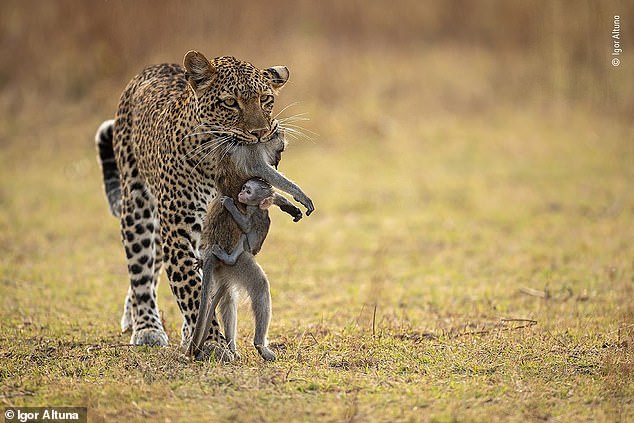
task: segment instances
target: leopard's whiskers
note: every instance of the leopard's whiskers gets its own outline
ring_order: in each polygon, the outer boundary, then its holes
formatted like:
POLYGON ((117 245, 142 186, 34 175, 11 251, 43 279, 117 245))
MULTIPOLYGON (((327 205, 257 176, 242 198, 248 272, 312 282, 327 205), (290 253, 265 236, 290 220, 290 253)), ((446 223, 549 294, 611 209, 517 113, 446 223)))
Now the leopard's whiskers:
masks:
POLYGON ((237 148, 237 145, 232 143, 225 148, 224 152, 221 157, 220 156, 219 162, 223 162, 222 161, 229 152, 231 152, 232 149, 237 148))
POLYGON ((274 119, 275 119, 282 113, 289 108, 297 105, 301 103, 299 102, 294 102, 286 106, 276 114, 273 118, 274 119))
POLYGON ((314 136, 318 136, 318 134, 314 132, 300 126, 292 124, 279 124, 284 130, 286 134, 293 138, 298 140, 303 139, 310 141, 314 141, 314 137, 305 133, 308 132, 314 136))
POLYGON ((307 121, 311 119, 306 116, 308 112, 303 112, 305 113, 301 113, 278 119, 278 122, 282 123, 300 121, 307 121))
POLYGON ((185 157, 188 159, 198 155, 208 148, 224 141, 231 138, 230 134, 225 136, 204 141, 198 146, 190 151, 185 157))
POLYGON ((221 147, 228 145, 231 147, 233 144, 231 140, 231 138, 228 138, 218 143, 211 148, 196 164, 193 168, 194 171, 209 155, 211 155, 216 150, 220 148, 221 147))

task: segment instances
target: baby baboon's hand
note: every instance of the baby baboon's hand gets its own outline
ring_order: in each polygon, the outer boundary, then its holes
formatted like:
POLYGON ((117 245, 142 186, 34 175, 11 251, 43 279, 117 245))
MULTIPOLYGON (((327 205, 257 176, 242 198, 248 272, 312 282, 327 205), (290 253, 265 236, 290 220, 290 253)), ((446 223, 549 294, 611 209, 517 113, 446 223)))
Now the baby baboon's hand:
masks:
POLYGON ((286 213, 287 213, 293 217, 293 222, 298 222, 303 216, 302 211, 297 207, 293 205, 289 204, 285 204, 280 206, 280 209, 286 213))
POLYGON ((312 200, 307 196, 302 193, 294 198, 295 200, 306 207, 306 215, 308 216, 315 210, 312 200))

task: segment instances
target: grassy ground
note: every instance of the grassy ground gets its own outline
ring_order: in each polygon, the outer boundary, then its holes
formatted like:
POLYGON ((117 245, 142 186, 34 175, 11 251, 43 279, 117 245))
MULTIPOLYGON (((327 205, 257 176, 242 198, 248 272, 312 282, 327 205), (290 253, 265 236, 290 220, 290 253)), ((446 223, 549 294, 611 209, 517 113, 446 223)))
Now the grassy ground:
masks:
POLYGON ((126 285, 124 260, 118 239, 117 222, 107 214, 90 139, 94 121, 72 125, 63 120, 3 146, 0 167, 1 286, 0 393, 4 405, 86 405, 92 421, 142 419, 173 421, 184 419, 247 421, 359 421, 586 420, 625 421, 634 417, 633 351, 634 317, 632 305, 634 213, 631 129, 606 120, 574 115, 561 118, 492 111, 484 124, 481 117, 439 118, 382 134, 368 130, 361 141, 351 132, 341 134, 337 143, 292 143, 281 167, 313 196, 319 211, 296 225, 278 212, 260 262, 271 278, 274 303, 271 337, 280 360, 265 365, 248 346, 253 327, 246 306, 241 307, 240 337, 244 360, 232 365, 187 362, 177 351, 180 318, 165 282, 160 288, 160 300, 172 346, 165 349, 123 347, 128 338, 116 329, 126 285))
MULTIPOLYGON (((112 114, 119 92, 132 73, 132 59, 145 54, 139 61, 178 60, 187 49, 220 42, 202 13, 174 9, 196 32, 151 36, 152 18, 138 21, 148 29, 111 29, 109 8, 131 22, 147 7, 142 2, 133 12, 116 2, 79 7, 67 1, 56 19, 54 4, 2 14, 8 36, 18 39, 20 25, 26 29, 23 42, 1 54, 22 59, 19 73, 4 60, 0 66, 0 400, 4 406, 76 405, 89 407, 90 421, 543 421, 634 421, 634 166, 634 140, 631 116, 633 48, 623 53, 621 69, 611 69, 608 59, 611 18, 590 50, 583 50, 587 29, 574 33, 575 20, 555 19, 573 39, 545 31, 536 57, 511 47, 543 36, 534 24, 526 37, 509 30, 508 49, 495 52, 469 44, 471 29, 462 27, 457 45, 423 33, 438 44, 412 43, 393 50, 391 40, 406 40, 421 23, 411 14, 404 24, 382 29, 382 8, 375 9, 359 29, 347 24, 357 10, 347 6, 333 11, 333 33, 327 32, 330 18, 318 15, 305 1, 300 19, 279 22, 295 30, 296 38, 277 40, 273 31, 255 48, 230 36, 237 55, 258 65, 289 64, 292 76, 276 108, 300 100, 284 114, 308 112, 314 141, 292 141, 280 168, 314 199, 318 211, 296 224, 278 211, 259 261, 271 279, 274 311, 270 334, 279 361, 264 364, 250 345, 253 329, 247 303, 240 307, 239 344, 244 360, 230 365, 188 362, 177 350, 181 319, 164 277, 158 296, 170 340, 170 348, 131 348, 117 329, 128 281, 116 220, 108 214, 92 141, 97 125, 112 114), (76 6, 79 19, 71 19, 66 33, 57 22, 76 6), (562 54, 572 51, 564 41, 575 41, 581 66, 562 54), (44 31, 26 24, 30 15, 42 17, 44 31), (106 38, 86 24, 98 22, 106 38), (53 49, 40 48, 50 38, 53 49), (274 50, 259 49, 276 41, 274 50), (51 68, 39 67, 43 56, 51 68)), ((427 18, 445 35, 441 19, 454 20, 438 3, 427 18)), ((482 41, 504 23, 491 14, 482 41)), ((522 12, 508 26, 521 27, 522 12)), ((596 22, 589 8, 586 22, 596 22)))

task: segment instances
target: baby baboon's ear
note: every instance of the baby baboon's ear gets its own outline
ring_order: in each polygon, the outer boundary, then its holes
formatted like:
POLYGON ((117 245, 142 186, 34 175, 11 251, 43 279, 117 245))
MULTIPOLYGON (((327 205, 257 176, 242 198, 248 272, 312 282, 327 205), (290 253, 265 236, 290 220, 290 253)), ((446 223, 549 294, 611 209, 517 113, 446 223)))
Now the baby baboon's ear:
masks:
POLYGON ((205 88, 210 84, 216 71, 214 67, 204 55, 196 51, 191 50, 184 56, 184 66, 186 69, 186 77, 189 83, 195 91, 199 91, 205 88))
POLYGON ((283 87, 288 80, 290 74, 288 69, 284 66, 275 66, 263 70, 263 75, 268 81, 272 88, 276 91, 283 87))
POLYGON ((260 209, 265 210, 269 208, 274 202, 274 197, 272 196, 264 198, 260 203, 259 206, 260 209))

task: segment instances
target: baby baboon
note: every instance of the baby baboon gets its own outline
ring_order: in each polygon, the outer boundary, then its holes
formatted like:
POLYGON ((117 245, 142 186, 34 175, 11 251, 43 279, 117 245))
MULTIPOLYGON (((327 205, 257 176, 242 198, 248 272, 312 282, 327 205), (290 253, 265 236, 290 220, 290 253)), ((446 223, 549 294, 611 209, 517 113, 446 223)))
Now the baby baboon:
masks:
POLYGON ((238 202, 244 212, 240 211, 232 198, 225 196, 215 205, 210 214, 217 216, 215 224, 231 227, 233 232, 238 228, 240 232, 239 240, 228 252, 219 242, 227 241, 222 239, 207 239, 207 245, 213 242, 203 253, 203 278, 201 300, 201 310, 207 311, 205 306, 211 299, 211 304, 207 316, 199 315, 192 338, 190 353, 194 354, 204 341, 204 336, 207 332, 210 319, 215 313, 215 308, 219 304, 227 341, 232 352, 236 352, 237 296, 235 281, 224 277, 228 265, 234 272, 238 272, 243 276, 238 279, 242 288, 246 289, 251 300, 255 323, 254 346, 263 358, 270 361, 275 360, 275 355, 267 346, 267 336, 271 312, 271 302, 268 279, 253 257, 259 252, 269 230, 270 224, 268 209, 273 203, 294 217, 294 221, 298 221, 302 216, 301 211, 284 197, 275 192, 269 183, 259 178, 252 178, 245 183, 237 197, 238 202), (249 255, 243 260, 239 259, 244 255, 249 255))
MULTIPOLYGON (((245 251, 253 255, 258 253, 268 233, 270 225, 270 219, 268 215, 268 209, 272 204, 276 204, 293 216, 295 222, 301 218, 301 212, 285 198, 274 192, 272 186, 267 182, 258 178, 253 178, 245 183, 237 197, 238 202, 246 206, 246 214, 241 213, 231 197, 222 197, 221 203, 240 229, 242 233, 238 242, 233 251, 229 254, 218 244, 213 245, 204 253, 203 278, 203 286, 208 286, 217 266, 217 259, 229 266, 235 265, 238 259, 245 251)), ((245 286, 252 301, 252 307, 255 320, 255 328, 254 345, 261 356, 266 360, 275 360, 275 355, 267 346, 267 336, 271 312, 271 302, 268 282, 257 278, 245 286)), ((225 336, 232 351, 236 350, 236 303, 235 292, 227 292, 219 302, 225 328, 225 336)), ((260 276, 265 276, 262 271, 260 276)))
POLYGON ((221 198, 221 204, 229 213, 242 232, 240 239, 231 254, 227 253, 219 244, 214 244, 207 251, 204 258, 203 275, 207 275, 205 271, 214 269, 209 264, 213 259, 212 255, 226 264, 234 266, 239 256, 246 250, 254 255, 258 253, 268 233, 270 226, 270 219, 268 215, 268 208, 274 204, 276 196, 285 199, 274 192, 272 186, 267 182, 258 178, 252 178, 244 184, 238 196, 238 202, 246 206, 246 215, 238 210, 232 198, 225 196, 221 198))

